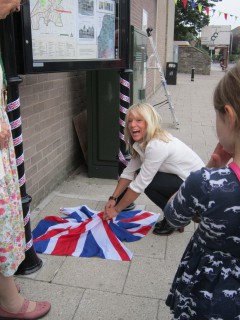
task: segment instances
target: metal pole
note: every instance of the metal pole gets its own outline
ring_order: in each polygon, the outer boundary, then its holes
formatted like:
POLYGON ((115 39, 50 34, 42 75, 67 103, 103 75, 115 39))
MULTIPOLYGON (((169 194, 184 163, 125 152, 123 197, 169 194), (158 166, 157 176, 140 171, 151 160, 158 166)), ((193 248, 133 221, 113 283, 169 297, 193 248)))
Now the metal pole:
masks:
MULTIPOLYGON (((131 101, 130 95, 131 89, 131 83, 130 79, 133 72, 132 68, 130 64, 130 60, 132 60, 130 56, 130 0, 126 0, 128 8, 122 24, 125 24, 126 29, 127 29, 126 33, 121 33, 122 25, 119 25, 120 30, 119 31, 121 35, 120 39, 121 41, 120 48, 124 48, 124 56, 126 53, 126 68, 121 70, 120 71, 120 84, 119 101, 120 99, 119 108, 119 136, 120 142, 119 140, 118 163, 118 176, 120 176, 124 169, 127 165, 131 157, 126 151, 126 147, 124 138, 125 116, 130 105, 131 101)), ((135 205, 133 202, 122 211, 129 211, 135 209, 135 205)), ((121 194, 118 198, 117 204, 124 195, 127 190, 121 194)))
POLYGON ((229 45, 227 45, 226 50, 227 54, 226 55, 226 63, 225 68, 227 69, 229 62, 229 57, 230 59, 229 54, 229 45))
POLYGON ((230 36, 230 55, 232 55, 233 39, 233 34, 231 31, 230 36))
POLYGON ((125 120, 125 116, 129 107, 130 103, 130 87, 129 74, 130 74, 129 70, 122 70, 120 74, 120 96, 119 117, 119 137, 120 139, 118 157, 119 161, 118 174, 120 176, 125 167, 128 165, 128 161, 130 160, 130 155, 126 154, 126 150, 125 149, 126 147, 124 137, 125 120))
POLYGON ((26 192, 26 183, 24 164, 23 144, 21 122, 19 91, 19 85, 22 80, 17 73, 15 48, 14 33, 13 17, 11 13, 3 22, 2 20, 0 25, 1 43, 1 50, 8 84, 7 87, 8 96, 7 107, 7 111, 12 133, 16 157, 19 182, 22 203, 25 234, 26 241, 25 256, 25 260, 20 264, 16 274, 26 275, 37 271, 42 265, 42 260, 37 256, 33 246, 30 222, 30 203, 32 199, 26 192))
MULTIPOLYGON (((132 74, 133 70, 129 69, 125 69, 120 72, 120 95, 119 118, 119 137, 120 139, 118 157, 119 161, 118 168, 118 176, 120 176, 124 169, 128 164, 128 163, 131 158, 131 156, 127 153, 126 152, 126 147, 124 137, 125 120, 125 116, 130 105, 130 92, 131 88, 130 79, 130 75, 132 74)), ((136 204, 132 203, 124 209, 129 211, 134 209, 136 204)), ((117 202, 119 202, 121 198, 122 198, 126 191, 119 196, 117 202)))
POLYGON ((195 68, 192 67, 191 74, 191 81, 194 81, 194 74, 195 68))

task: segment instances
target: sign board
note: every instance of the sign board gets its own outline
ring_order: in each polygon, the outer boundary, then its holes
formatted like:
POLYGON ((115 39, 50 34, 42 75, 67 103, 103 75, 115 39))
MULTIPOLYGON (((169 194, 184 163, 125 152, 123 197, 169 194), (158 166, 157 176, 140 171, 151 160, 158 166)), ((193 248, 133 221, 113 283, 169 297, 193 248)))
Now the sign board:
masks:
POLYGON ((218 25, 209 25, 211 26, 206 26, 202 29, 201 34, 201 44, 213 47, 220 45, 230 45, 231 31, 231 27, 230 25, 226 26, 222 25, 216 26, 218 25))
POLYGON ((16 21, 16 33, 22 32, 20 35, 23 40, 21 47, 17 49, 23 51, 22 56, 24 68, 23 73, 66 71, 81 69, 95 69, 121 67, 125 67, 127 56, 127 51, 128 35, 130 26, 129 15, 129 0, 39 0, 32 0, 22 6, 21 15, 21 21, 16 21))

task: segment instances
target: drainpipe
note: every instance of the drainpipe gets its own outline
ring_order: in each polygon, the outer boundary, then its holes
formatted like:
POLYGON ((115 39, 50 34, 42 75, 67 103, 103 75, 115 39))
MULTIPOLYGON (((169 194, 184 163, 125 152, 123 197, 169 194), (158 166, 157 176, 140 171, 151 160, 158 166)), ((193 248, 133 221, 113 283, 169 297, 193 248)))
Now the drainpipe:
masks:
MULTIPOLYGON (((162 0, 157 0, 156 3, 157 8, 156 9, 156 19, 155 34, 155 38, 156 48, 158 48, 157 43, 158 45, 158 30, 159 8, 159 2, 162 0)), ((154 94, 156 91, 156 85, 157 79, 156 81, 157 75, 157 70, 154 70, 154 77, 153 90, 154 94)))

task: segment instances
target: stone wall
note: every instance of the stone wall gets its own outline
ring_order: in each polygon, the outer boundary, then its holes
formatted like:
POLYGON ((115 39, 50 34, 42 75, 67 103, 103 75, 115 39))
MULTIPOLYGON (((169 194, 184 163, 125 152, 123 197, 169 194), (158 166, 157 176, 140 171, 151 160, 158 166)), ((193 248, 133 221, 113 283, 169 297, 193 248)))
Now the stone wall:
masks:
POLYGON ((179 47, 178 54, 178 72, 181 73, 187 73, 191 74, 192 67, 193 68, 195 68, 195 74, 210 75, 211 60, 209 55, 194 47, 179 47))

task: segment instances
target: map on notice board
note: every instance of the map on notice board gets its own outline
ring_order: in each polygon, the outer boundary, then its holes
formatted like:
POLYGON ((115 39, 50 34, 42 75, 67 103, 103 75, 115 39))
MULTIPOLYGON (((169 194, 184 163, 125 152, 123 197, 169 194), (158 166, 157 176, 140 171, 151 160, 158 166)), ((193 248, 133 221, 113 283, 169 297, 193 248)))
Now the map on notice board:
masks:
POLYGON ((111 0, 30 0, 31 25, 33 61, 40 60, 75 60, 84 59, 88 60, 95 59, 115 59, 115 22, 116 6, 115 1, 111 0))

